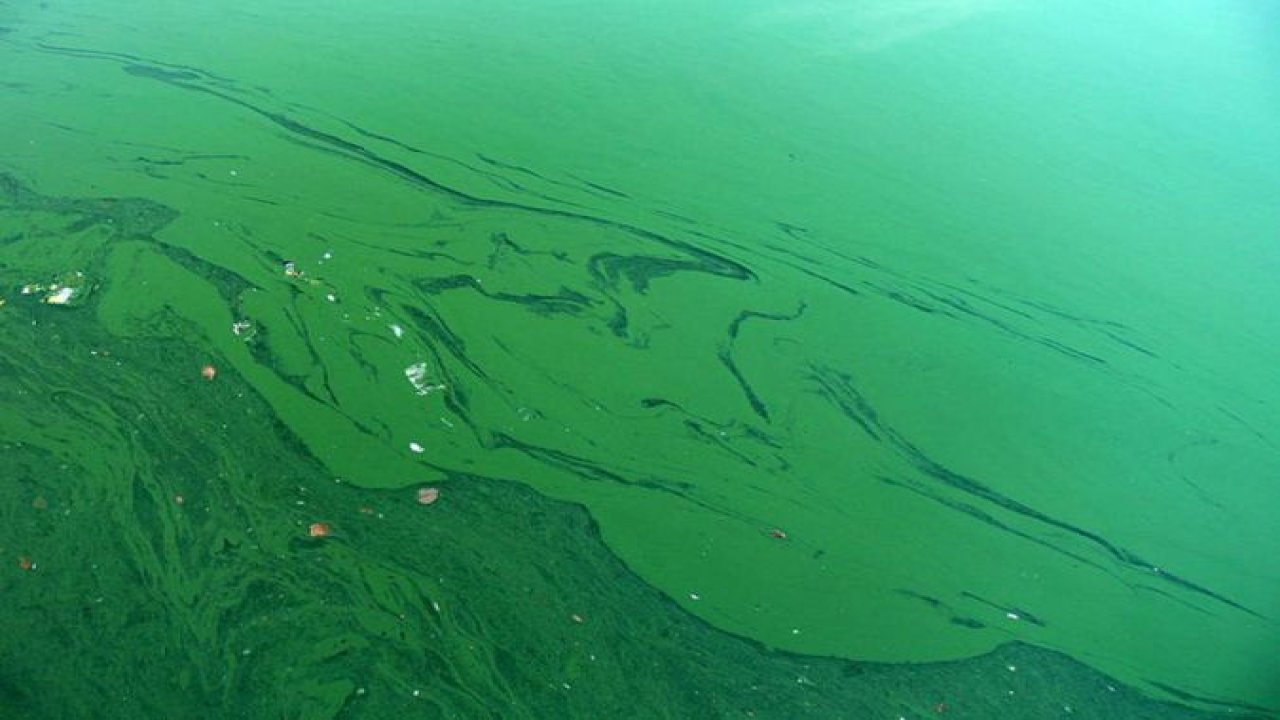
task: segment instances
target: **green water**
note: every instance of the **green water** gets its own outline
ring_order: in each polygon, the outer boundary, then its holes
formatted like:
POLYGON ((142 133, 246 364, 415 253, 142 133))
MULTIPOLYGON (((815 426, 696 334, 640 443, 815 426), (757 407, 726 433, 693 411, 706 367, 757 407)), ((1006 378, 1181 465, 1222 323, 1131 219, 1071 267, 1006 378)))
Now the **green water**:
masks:
POLYGON ((990 1, 300 3, 18 2, 0 2, 0 593, 0 717, 499 718, 1118 718, 1273 717, 1280 711, 1280 522, 1280 321, 1280 45, 1277 12, 1264 2, 1138 4, 990 1), (432 506, 414 501, 426 485, 441 490, 432 506))

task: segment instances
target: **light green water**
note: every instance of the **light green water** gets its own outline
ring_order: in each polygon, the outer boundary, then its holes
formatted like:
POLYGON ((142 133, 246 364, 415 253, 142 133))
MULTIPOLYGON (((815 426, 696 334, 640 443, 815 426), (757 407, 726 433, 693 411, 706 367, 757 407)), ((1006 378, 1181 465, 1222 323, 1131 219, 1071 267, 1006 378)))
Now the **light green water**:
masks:
MULTIPOLYGON (((248 716, 609 717, 632 700, 644 716, 923 716, 944 699, 955 717, 1059 717, 1068 705, 1105 717, 1184 717, 1194 708, 1266 716, 1280 708, 1280 561, 1278 413, 1280 110, 1275 12, 1255 1, 1120 10, 1101 3, 990 2, 610 3, 230 3, 203 8, 144 2, 0 3, 4 202, 0 240, 5 526, 0 552, 38 563, 24 572, 12 559, 0 592, 22 599, 0 651, 0 686, 27 717, 57 715, 30 678, 79 682, 112 657, 150 658, 123 709, 153 715, 190 701, 248 716), (20 288, 86 273, 72 307, 50 307, 20 288), (441 486, 442 501, 426 509, 411 502, 419 485, 441 486), (230 696, 290 686, 278 703, 230 696), (332 538, 305 538, 315 521, 330 523, 332 538)), ((92 708, 93 684, 63 708, 92 708)))

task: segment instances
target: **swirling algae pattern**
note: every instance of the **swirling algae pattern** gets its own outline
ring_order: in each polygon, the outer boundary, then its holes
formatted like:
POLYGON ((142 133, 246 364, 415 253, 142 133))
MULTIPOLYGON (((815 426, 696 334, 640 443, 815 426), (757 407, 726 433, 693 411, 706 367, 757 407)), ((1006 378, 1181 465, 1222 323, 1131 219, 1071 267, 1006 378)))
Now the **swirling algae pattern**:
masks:
POLYGON ((0 452, 0 554, 17 559, 0 582, 8 610, 0 650, 0 703, 9 717, 165 717, 928 717, 1183 717, 1267 715, 1266 699, 1216 690, 1260 685, 1186 662, 1212 640, 1242 653, 1277 634, 1268 604, 1275 579, 1169 547, 1189 516, 1215 518, 1191 536, 1265 537, 1259 515, 1207 471, 1229 451, 1241 478, 1259 477, 1275 456, 1267 433, 1233 398, 1212 397, 1169 339, 1144 326, 868 243, 835 242, 822 231, 782 219, 751 226, 691 217, 605 182, 505 160, 494 153, 448 154, 425 141, 215 70, 58 33, 6 33, 2 39, 13 62, 61 73, 66 85, 8 85, 25 109, 8 120, 58 149, 13 150, 0 177, 0 452), (146 111, 99 131, 96 113, 124 95, 146 111), (83 177, 38 169, 59 153, 83 159, 83 177), (67 305, 47 302, 53 284, 76 288, 67 305), (440 489, 435 504, 416 502, 421 486, 440 489), (1188 432, 1183 417, 1210 418, 1188 432))

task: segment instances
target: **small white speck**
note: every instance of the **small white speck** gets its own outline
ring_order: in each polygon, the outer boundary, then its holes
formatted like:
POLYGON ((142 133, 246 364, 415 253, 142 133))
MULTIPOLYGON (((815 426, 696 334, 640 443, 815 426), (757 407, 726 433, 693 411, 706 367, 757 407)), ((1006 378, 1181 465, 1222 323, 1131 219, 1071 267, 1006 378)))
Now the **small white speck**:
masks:
POLYGON ((332 293, 330 293, 326 295, 327 300, 332 303, 337 301, 336 295, 332 293))
POLYGON ((425 449, 422 445, 416 442, 410 442, 409 445, 409 449, 413 452, 419 454, 424 453, 425 449))
POLYGON ((796 635, 800 634, 800 629, 796 628, 791 629, 791 634, 796 635))
POLYGON ((403 327, 397 324, 393 324, 389 326, 392 332, 396 338, 401 338, 404 333, 403 327))
POLYGON ((1017 668, 1015 665, 1008 665, 1007 668, 1010 672, 1016 672, 1017 668))
POLYGON ((412 691, 412 696, 415 697, 420 697, 421 693, 421 691, 417 689, 416 689, 412 691))
POLYGON ((1020 620, 1020 616, 1016 613, 1012 612, 1007 612, 1006 615, 1007 618, 1014 621, 1020 620))
POLYGON ((701 599, 701 596, 697 593, 690 593, 689 598, 694 601, 697 601, 701 599))
POLYGON ((331 251, 326 251, 322 256, 324 260, 328 260, 332 258, 333 255, 331 251))

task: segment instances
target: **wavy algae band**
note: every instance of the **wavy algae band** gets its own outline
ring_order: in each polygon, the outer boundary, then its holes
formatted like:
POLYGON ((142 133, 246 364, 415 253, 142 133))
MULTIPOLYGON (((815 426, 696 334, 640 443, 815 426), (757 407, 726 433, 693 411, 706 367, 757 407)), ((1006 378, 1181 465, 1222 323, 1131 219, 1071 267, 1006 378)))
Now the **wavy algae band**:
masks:
POLYGON ((330 2, 51 1, 0 5, 0 720, 60 718, 832 719, 1271 718, 1280 713, 1280 374, 1279 36, 1265 2, 1140 4, 985 1, 330 2))

